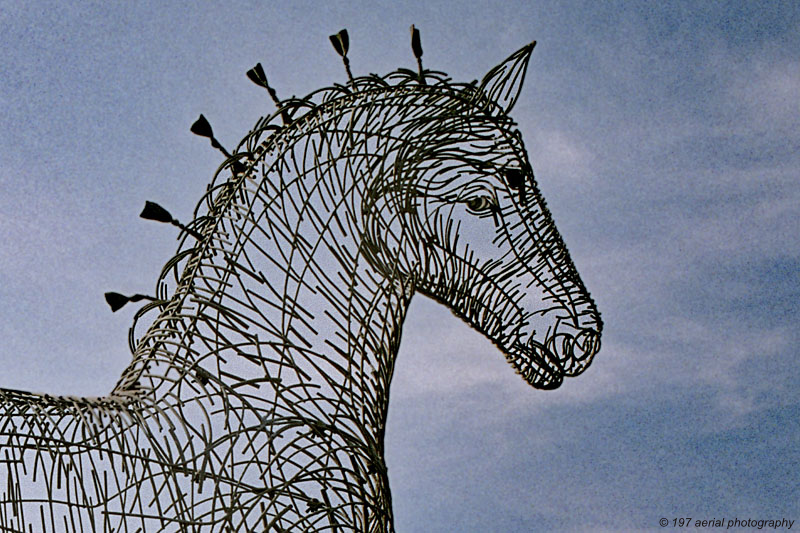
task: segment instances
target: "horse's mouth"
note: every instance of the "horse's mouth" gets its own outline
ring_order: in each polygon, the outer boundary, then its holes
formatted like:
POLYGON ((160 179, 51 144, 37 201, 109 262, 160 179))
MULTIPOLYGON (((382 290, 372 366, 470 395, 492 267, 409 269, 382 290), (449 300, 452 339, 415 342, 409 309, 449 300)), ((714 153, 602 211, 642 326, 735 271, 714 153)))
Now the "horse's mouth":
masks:
POLYGON ((517 372, 533 387, 541 389, 554 389, 559 387, 563 381, 564 376, 577 376, 587 368, 600 348, 600 333, 592 329, 583 329, 576 335, 564 333, 555 333, 542 342, 537 340, 532 336, 526 341, 516 341, 507 352, 507 358, 517 372))

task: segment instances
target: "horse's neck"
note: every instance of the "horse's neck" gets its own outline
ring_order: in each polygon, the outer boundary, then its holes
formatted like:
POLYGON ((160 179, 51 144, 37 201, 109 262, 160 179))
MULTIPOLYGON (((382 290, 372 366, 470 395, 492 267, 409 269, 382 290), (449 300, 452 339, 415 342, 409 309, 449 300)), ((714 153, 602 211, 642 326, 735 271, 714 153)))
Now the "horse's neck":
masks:
POLYGON ((215 233, 217 252, 204 254, 191 281, 191 291, 169 318, 164 315, 152 326, 127 375, 137 376, 147 401, 186 429, 187 440, 181 446, 214 451, 194 458, 192 464, 223 479, 235 476, 254 486, 265 485, 294 494, 302 492, 307 501, 327 495, 331 487, 347 485, 350 499, 360 495, 365 511, 359 511, 363 523, 389 523, 379 510, 387 509, 388 485, 383 457, 383 440, 388 404, 388 390, 400 337, 401 326, 411 295, 410 287, 403 287, 380 276, 364 258, 352 199, 323 202, 318 196, 324 189, 318 184, 312 187, 286 188, 282 195, 267 194, 264 187, 242 192, 247 208, 236 209, 221 219, 215 233), (215 458, 250 454, 238 442, 258 442, 265 434, 288 443, 286 449, 263 447, 255 463, 231 459, 231 465, 213 463, 215 458), (308 468, 302 477, 303 493, 285 470, 308 468), (233 463, 256 466, 234 468, 233 463))
POLYGON ((158 381, 160 370, 168 379, 148 388, 172 388, 182 377, 202 382, 211 379, 230 386, 239 381, 262 379, 332 386, 334 380, 342 388, 328 391, 359 408, 384 409, 374 401, 386 394, 404 314, 411 295, 410 288, 388 280, 372 268, 365 258, 355 216, 348 206, 358 202, 351 199, 325 211, 317 198, 300 198, 288 192, 282 196, 267 198, 260 207, 258 198, 242 217, 226 216, 217 232, 216 253, 204 254, 190 284, 192 288, 179 304, 171 300, 172 313, 163 313, 150 328, 135 355, 139 374, 158 381), (165 331, 167 339, 155 341, 165 331))

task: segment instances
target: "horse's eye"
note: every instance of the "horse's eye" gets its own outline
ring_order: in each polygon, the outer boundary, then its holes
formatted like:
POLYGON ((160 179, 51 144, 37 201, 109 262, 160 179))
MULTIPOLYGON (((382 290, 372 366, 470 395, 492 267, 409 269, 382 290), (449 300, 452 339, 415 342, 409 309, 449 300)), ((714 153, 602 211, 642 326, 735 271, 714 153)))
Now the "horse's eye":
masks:
POLYGON ((491 198, 487 196, 482 196, 480 197, 472 198, 465 203, 469 212, 476 214, 481 214, 487 212, 493 208, 494 204, 491 198))

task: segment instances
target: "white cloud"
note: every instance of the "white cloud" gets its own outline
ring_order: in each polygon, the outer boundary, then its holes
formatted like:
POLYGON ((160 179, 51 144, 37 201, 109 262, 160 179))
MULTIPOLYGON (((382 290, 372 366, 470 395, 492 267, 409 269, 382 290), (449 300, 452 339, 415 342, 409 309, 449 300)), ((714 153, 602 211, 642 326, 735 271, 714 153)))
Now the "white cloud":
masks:
POLYGON ((749 124, 761 130, 784 131, 790 128, 797 136, 800 122, 800 61, 787 60, 777 61, 771 58, 758 57, 745 63, 731 82, 730 89, 731 105, 740 111, 745 111, 749 124))
POLYGON ((595 155, 583 139, 577 138, 564 130, 550 129, 545 131, 537 129, 527 144, 535 171, 541 170, 552 179, 567 180, 569 184, 574 186, 586 180, 595 178, 593 171, 596 159, 595 155))

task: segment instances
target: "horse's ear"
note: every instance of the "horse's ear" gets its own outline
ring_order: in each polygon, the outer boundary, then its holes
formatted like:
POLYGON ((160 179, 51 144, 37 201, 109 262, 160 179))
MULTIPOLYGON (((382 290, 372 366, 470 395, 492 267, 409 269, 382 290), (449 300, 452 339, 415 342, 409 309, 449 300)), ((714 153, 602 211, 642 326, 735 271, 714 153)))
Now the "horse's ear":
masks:
POLYGON ((475 96, 483 106, 494 104, 503 109, 506 113, 510 112, 516 102, 523 84, 529 60, 536 42, 534 41, 514 53, 504 61, 490 70, 483 79, 475 96))

